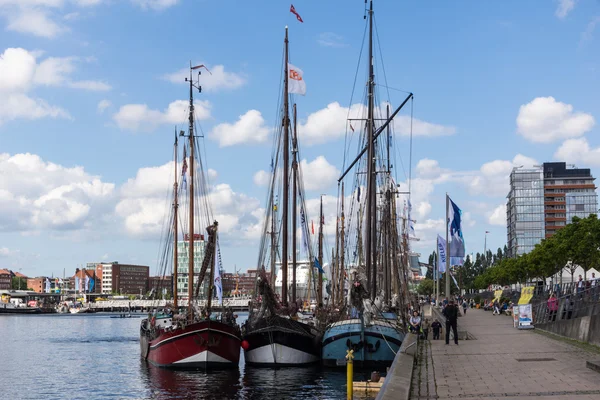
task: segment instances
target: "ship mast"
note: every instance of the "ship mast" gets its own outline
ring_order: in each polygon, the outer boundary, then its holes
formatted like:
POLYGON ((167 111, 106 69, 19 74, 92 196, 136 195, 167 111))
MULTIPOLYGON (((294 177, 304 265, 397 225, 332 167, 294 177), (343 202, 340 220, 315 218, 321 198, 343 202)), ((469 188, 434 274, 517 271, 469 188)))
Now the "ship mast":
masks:
POLYGON ((289 107, 288 84, 288 28, 286 25, 285 32, 285 48, 284 71, 284 92, 283 96, 284 100, 283 125, 284 129, 283 146, 283 193, 282 216, 282 260, 281 264, 282 272, 282 284, 281 301, 284 306, 288 303, 288 242, 288 237, 289 233, 288 222, 289 192, 289 107))
POLYGON ((174 174, 175 178, 174 183, 174 199, 173 208, 174 216, 173 223, 174 239, 173 246, 174 244, 173 253, 173 280, 172 284, 174 309, 177 310, 178 306, 177 286, 178 278, 178 270, 177 272, 178 264, 178 195, 178 186, 177 177, 178 173, 177 166, 177 159, 178 145, 177 130, 175 130, 174 157, 174 174))
POLYGON ((367 172, 367 209, 366 222, 367 226, 366 233, 366 268, 371 299, 374 300, 376 295, 377 287, 376 239, 377 235, 376 224, 376 179, 375 156, 374 131, 374 77, 373 54, 373 1, 371 0, 369 12, 369 53, 368 106, 367 135, 368 151, 367 163, 368 167, 367 172))
POLYGON ((296 301, 296 286, 297 282, 296 280, 297 258, 297 234, 296 236, 297 214, 298 175, 297 152, 297 124, 296 103, 293 106, 293 116, 294 122, 292 142, 292 154, 293 158, 292 163, 292 181, 293 185, 292 208, 292 273, 291 299, 292 303, 296 301))
POLYGON ((194 116, 193 93, 193 88, 197 88, 201 93, 201 87, 198 85, 194 85, 192 74, 193 70, 203 67, 203 65, 192 67, 190 62, 189 93, 189 174, 190 178, 189 187, 189 219, 188 242, 188 317, 190 322, 193 322, 193 309, 192 304, 194 284, 194 160, 195 156, 194 143, 194 116))
POLYGON ((323 290, 322 286, 323 282, 323 272, 322 274, 323 267, 323 217, 323 198, 321 194, 320 201, 319 233, 318 242, 319 246, 318 253, 319 263, 321 268, 319 269, 317 287, 317 306, 322 307, 323 300, 322 297, 323 290))

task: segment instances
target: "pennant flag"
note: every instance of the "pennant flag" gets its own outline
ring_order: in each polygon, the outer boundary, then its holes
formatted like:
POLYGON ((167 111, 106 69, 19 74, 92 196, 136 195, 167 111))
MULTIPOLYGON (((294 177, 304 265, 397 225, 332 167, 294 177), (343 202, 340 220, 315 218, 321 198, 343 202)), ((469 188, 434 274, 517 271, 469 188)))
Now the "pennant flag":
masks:
POLYGON ((411 218, 412 206, 410 200, 408 200, 408 211, 409 231, 409 237, 411 234, 414 238, 416 235, 414 226, 414 222, 411 218))
POLYGON ((318 257, 315 257, 314 262, 314 267, 317 268, 320 273, 324 273, 324 271, 322 267, 317 258, 318 257))
POLYGON ((85 280, 85 291, 88 291, 89 289, 89 280, 90 280, 89 276, 86 275, 85 280))
POLYGON ((299 22, 303 23, 303 21, 301 17, 297 12, 292 4, 290 8, 290 12, 294 14, 299 22))
POLYGON ((289 63, 288 64, 288 92, 302 95, 306 95, 306 84, 303 78, 303 71, 289 63))
POLYGON ((438 263, 438 271, 441 273, 445 273, 446 269, 446 243, 444 239, 439 235, 437 237, 437 243, 439 256, 438 263))
POLYGON ((450 242, 449 257, 465 257, 465 249, 463 236, 461 226, 461 220, 462 212, 458 206, 448 197, 448 208, 447 212, 448 218, 448 226, 450 238, 450 242))
POLYGON ((186 188, 187 184, 187 178, 186 180, 188 166, 187 165, 186 147, 184 147, 183 154, 182 176, 182 185, 184 189, 186 188))
POLYGON ((47 278, 46 277, 45 286, 45 291, 46 293, 50 293, 50 286, 51 284, 49 279, 47 278))
POLYGON ((90 279, 89 283, 89 287, 91 292, 94 292, 95 283, 95 279, 90 279))
POLYGON ((305 228, 306 229, 307 229, 305 216, 303 206, 301 208, 301 231, 304 245, 305 249, 308 249, 308 245, 305 228))
MULTIPOLYGON (((223 300, 223 293, 221 276, 220 272, 220 268, 216 265, 215 266, 214 287, 215 287, 218 300, 219 300, 219 304, 221 304, 222 306, 223 300)), ((215 256, 215 264, 217 263, 216 258, 215 256)))
POLYGON ((79 288, 79 279, 80 281, 79 277, 75 277, 75 285, 74 289, 77 291, 79 288))

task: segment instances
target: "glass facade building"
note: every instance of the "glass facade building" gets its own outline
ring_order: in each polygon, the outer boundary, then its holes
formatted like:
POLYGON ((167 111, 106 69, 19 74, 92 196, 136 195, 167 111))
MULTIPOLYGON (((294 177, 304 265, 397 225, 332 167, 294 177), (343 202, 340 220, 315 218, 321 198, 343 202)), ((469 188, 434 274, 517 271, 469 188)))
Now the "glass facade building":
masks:
MULTIPOLYGON (((177 280, 177 288, 178 298, 183 299, 188 299, 189 269, 189 241, 178 241, 177 244, 178 255, 177 270, 178 275, 177 280)), ((204 256, 205 246, 206 244, 204 240, 194 240, 194 258, 193 262, 194 266, 194 278, 196 283, 200 272, 204 256)), ((203 287, 200 292, 202 295, 204 292, 203 287)))
POLYGON ((544 238, 550 237, 558 230, 570 223, 574 216, 584 218, 598 211, 596 188, 590 169, 567 168, 566 162, 553 162, 544 164, 533 169, 514 168, 510 176, 510 189, 507 199, 507 244, 510 256, 515 257, 529 252, 544 238))
POLYGON ((510 256, 512 257, 530 252, 545 236, 544 215, 544 202, 543 173, 540 168, 530 169, 514 168, 510 176, 510 191, 508 195, 507 208, 507 225, 508 231, 507 244, 510 256))

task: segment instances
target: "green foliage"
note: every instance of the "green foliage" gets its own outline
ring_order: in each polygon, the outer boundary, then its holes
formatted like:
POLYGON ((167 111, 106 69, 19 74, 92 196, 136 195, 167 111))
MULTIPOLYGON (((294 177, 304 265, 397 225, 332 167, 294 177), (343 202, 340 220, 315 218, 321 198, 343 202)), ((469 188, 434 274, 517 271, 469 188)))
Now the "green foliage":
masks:
POLYGON ((421 295, 429 295, 433 294, 434 288, 434 284, 433 280, 429 279, 425 279, 423 280, 422 280, 417 288, 417 293, 421 295))
POLYGON ((551 237, 543 240, 530 253, 514 258, 506 258, 507 249, 498 249, 495 259, 495 265, 486 269, 477 264, 484 264, 488 261, 484 256, 480 263, 478 254, 474 267, 475 271, 481 271, 474 280, 473 284, 476 289, 485 289, 492 284, 507 285, 517 283, 524 283, 537 279, 543 279, 559 272, 566 267, 573 275, 577 266, 581 266, 585 271, 600 265, 600 221, 595 213, 585 218, 573 217, 573 221, 565 227, 559 230, 551 237))
POLYGON ((11 284, 11 289, 14 290, 27 290, 27 279, 21 277, 13 276, 11 284))

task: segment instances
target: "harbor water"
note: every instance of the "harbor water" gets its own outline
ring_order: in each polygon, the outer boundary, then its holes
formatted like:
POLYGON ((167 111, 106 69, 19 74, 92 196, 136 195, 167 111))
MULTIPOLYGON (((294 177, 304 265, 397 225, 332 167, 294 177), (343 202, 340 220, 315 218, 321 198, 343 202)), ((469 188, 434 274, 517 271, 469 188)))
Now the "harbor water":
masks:
MULTIPOLYGON (((140 358, 139 333, 140 318, 110 318, 119 314, 92 314, 0 315, 0 382, 3 399, 235 399, 340 399, 346 396, 346 375, 344 370, 332 370, 319 367, 270 369, 245 367, 242 353, 239 369, 226 371, 174 371, 153 367, 140 358)), ((355 374, 355 380, 366 380, 370 372, 355 374)), ((240 313, 240 322, 246 319, 245 313, 240 313)))

